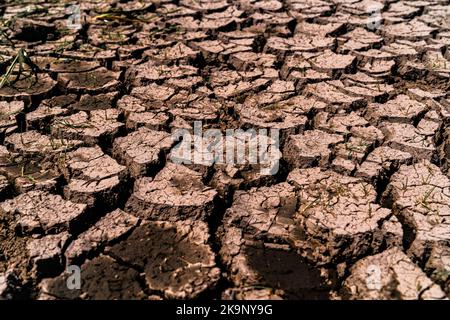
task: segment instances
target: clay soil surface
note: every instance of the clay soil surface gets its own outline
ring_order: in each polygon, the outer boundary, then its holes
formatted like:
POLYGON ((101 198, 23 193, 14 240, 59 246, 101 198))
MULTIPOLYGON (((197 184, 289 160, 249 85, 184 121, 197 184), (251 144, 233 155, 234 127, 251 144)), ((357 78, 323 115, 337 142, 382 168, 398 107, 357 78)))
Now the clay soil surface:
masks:
POLYGON ((178 0, 6 1, 0 5, 0 187, 0 299, 445 299, 450 297, 450 5, 448 0, 178 0), (182 164, 173 161, 177 144, 172 135, 179 128, 192 132, 197 120, 206 129, 279 129, 279 168, 270 175, 261 173, 262 165, 209 162, 182 164), (80 267, 81 287, 70 286, 73 266, 80 267))

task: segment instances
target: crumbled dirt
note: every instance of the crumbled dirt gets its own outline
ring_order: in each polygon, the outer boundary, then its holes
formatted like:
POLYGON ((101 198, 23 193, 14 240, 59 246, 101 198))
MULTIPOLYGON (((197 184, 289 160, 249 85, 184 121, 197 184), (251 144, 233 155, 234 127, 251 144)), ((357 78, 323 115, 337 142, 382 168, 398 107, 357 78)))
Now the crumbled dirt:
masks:
POLYGON ((296 0, 167 0, 144 3, 138 0, 87 1, 80 4, 72 0, 33 4, 7 0, 0 10, 0 299, 437 299, 450 298, 450 30, 448 1, 296 0), (269 143, 258 150, 258 155, 271 156, 271 162, 253 161, 248 151, 238 159, 234 145, 231 156, 219 153, 230 144, 256 144, 263 140, 269 143), (68 286, 70 265, 81 267, 81 288, 72 290, 68 286), (199 139, 198 128, 220 134, 223 139, 199 139), (228 129, 254 130, 250 136, 224 136, 228 129), (81 19, 66 12, 71 5, 79 6, 81 19), (180 146, 191 143, 186 153, 180 146), (279 137, 269 135, 278 129, 279 137))

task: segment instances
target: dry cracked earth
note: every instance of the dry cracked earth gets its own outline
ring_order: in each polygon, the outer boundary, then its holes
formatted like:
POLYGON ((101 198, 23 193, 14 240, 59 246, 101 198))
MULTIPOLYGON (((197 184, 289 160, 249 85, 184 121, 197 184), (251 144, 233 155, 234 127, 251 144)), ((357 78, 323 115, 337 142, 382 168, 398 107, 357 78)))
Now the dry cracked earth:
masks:
POLYGON ((404 1, 388 0, 190 0, 168 1, 59 1, 8 1, 1 5, 0 64, 2 74, 10 74, 0 89, 0 297, 4 299, 448 299, 450 290, 450 3, 443 0, 404 1), (278 173, 264 176, 257 165, 192 164, 184 165, 172 162, 170 156, 175 144, 171 133, 180 128, 192 130, 194 121, 201 121, 205 128, 279 129, 282 157, 278 173), (73 265, 81 267, 81 288, 69 289, 67 267, 73 265))

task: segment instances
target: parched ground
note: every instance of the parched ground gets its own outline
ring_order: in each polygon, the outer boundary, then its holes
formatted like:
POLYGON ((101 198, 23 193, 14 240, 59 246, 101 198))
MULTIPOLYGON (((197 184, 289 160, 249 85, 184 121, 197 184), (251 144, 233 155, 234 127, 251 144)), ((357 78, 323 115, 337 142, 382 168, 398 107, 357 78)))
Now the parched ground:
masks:
POLYGON ((0 299, 444 299, 450 297, 450 5, 447 0, 279 0, 77 1, 8 1, 0 6, 0 68, 3 75, 0 98, 0 299), (171 134, 177 129, 193 130, 195 121, 201 121, 204 129, 280 129, 281 162, 274 175, 261 174, 263 166, 250 163, 227 165, 208 161, 184 165, 171 161, 178 151, 171 134), (81 267, 81 288, 71 288, 69 266, 81 267), (28 69, 34 63, 35 75, 28 69))

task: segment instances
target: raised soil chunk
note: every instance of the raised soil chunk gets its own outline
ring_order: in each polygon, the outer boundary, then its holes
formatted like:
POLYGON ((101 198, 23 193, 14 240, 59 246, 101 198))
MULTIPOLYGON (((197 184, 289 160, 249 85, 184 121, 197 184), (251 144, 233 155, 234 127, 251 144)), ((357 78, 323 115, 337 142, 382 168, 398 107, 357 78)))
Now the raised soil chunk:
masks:
MULTIPOLYGON (((312 35, 319 35, 326 36, 336 32, 337 31, 343 27, 342 23, 319 24, 304 22, 306 21, 300 21, 296 26, 295 32, 298 33, 302 33, 312 35)), ((298 4, 300 8, 303 5, 299 1, 298 4)), ((315 6, 312 1, 311 9, 315 6)), ((293 4, 294 7, 297 4, 293 4)))
POLYGON ((215 122, 219 119, 219 115, 222 113, 225 106, 224 104, 216 100, 207 98, 200 99, 196 99, 195 95, 193 96, 194 100, 186 103, 186 99, 181 94, 177 99, 176 104, 170 108, 169 113, 174 117, 179 117, 187 121, 215 122))
POLYGON ((64 188, 64 194, 66 198, 79 203, 85 203, 91 206, 114 207, 121 198, 122 185, 126 177, 126 167, 118 164, 114 159, 107 155, 97 146, 89 148, 80 148, 66 155, 66 159, 63 163, 61 170, 65 173, 66 179, 70 182, 64 188))
POLYGON ((11 33, 11 37, 29 42, 44 41, 51 37, 55 35, 55 25, 51 23, 46 22, 33 19, 22 18, 18 18, 11 21, 10 29, 11 33))
POLYGON ((183 78, 189 76, 193 76, 197 74, 198 70, 194 67, 186 65, 172 66, 160 65, 156 65, 151 61, 145 63, 131 67, 128 71, 126 76, 131 83, 135 86, 141 86, 155 81, 168 79, 175 78, 183 78))
POLYGON ((50 108, 59 108, 57 107, 64 109, 68 108, 69 106, 77 102, 77 95, 73 94, 67 94, 65 95, 61 95, 57 96, 47 99, 43 100, 40 104, 40 106, 44 106, 50 108))
POLYGON ((148 103, 143 100, 134 97, 132 96, 126 95, 117 101, 117 106, 121 112, 122 111, 124 115, 127 128, 131 130, 135 130, 142 126, 146 127, 153 130, 160 130, 164 128, 167 124, 170 119, 168 114, 165 112, 165 108, 158 108, 161 107, 151 103, 148 103), (159 110, 152 110, 157 109, 159 110))
POLYGON ((383 51, 376 49, 370 49, 366 51, 356 51, 352 53, 355 55, 361 58, 363 63, 364 62, 369 60, 376 61, 388 61, 395 57, 394 56, 394 55, 388 52, 383 51))
POLYGON ((190 30, 228 30, 233 29, 235 25, 243 20, 238 17, 242 15, 243 11, 238 10, 235 6, 228 6, 228 8, 221 12, 216 12, 209 14, 204 15, 201 21, 197 20, 192 20, 194 17, 178 18, 170 21, 182 25, 185 29, 190 30))
POLYGON ((450 128, 446 128, 442 135, 443 142, 442 143, 439 147, 438 149, 438 153, 441 160, 443 172, 446 172, 450 177, 450 128))
POLYGON ((359 108, 365 106, 367 102, 362 98, 349 95, 342 92, 334 86, 325 82, 321 82, 316 84, 308 84, 305 89, 305 93, 312 95, 318 99, 326 103, 334 105, 338 109, 354 109, 359 108))
POLYGON ((162 111, 166 110, 157 106, 157 108, 154 108, 152 104, 148 103, 147 104, 145 100, 129 95, 123 95, 117 102, 117 107, 120 111, 124 113, 125 117, 126 118, 129 114, 134 112, 139 113, 144 112, 149 110, 158 109, 162 111))
POLYGON ((58 73, 58 82, 61 87, 70 92, 79 93, 97 93, 111 91, 115 89, 120 83, 118 79, 120 75, 120 72, 116 72, 110 71, 102 67, 91 71, 79 73, 58 73))
POLYGON ((40 288, 39 299, 44 300, 65 299, 104 300, 127 300, 144 299, 147 297, 140 285, 140 275, 136 270, 123 266, 107 256, 100 256, 83 264, 80 271, 81 279, 81 289, 68 289, 67 282, 72 284, 73 280, 70 277, 72 273, 65 273, 55 278, 44 279, 39 286, 40 288))
POLYGON ((166 132, 160 131, 156 131, 143 127, 142 127, 126 136, 118 138, 114 141, 113 148, 113 156, 121 162, 126 165, 131 175, 135 178, 144 175, 154 172, 162 163, 164 157, 174 143, 172 136, 166 132))
POLYGON ((212 71, 211 76, 210 74, 209 82, 212 88, 221 87, 231 84, 235 84, 242 80, 247 81, 255 80, 257 78, 263 75, 263 71, 256 69, 251 69, 253 70, 243 71, 239 72, 234 70, 216 70, 212 71))
POLYGON ((413 20, 407 23, 403 23, 388 25, 383 27, 382 31, 388 39, 398 39, 414 41, 418 41, 423 39, 427 39, 432 37, 432 32, 437 29, 430 27, 424 23, 417 20, 413 20))
POLYGON ((362 49, 370 49, 372 46, 377 45, 382 42, 383 38, 379 36, 372 32, 368 31, 364 28, 359 27, 341 36, 339 42, 343 42, 338 49, 339 52, 356 52, 362 49))
MULTIPOLYGON (((351 112, 350 114, 342 114, 332 115, 325 112, 319 112, 314 118, 314 127, 321 130, 329 132, 329 133, 344 134, 346 135, 350 133, 351 128, 356 127, 360 127, 365 128, 369 123, 362 117, 355 112, 351 112)), ((366 135, 362 132, 355 132, 360 136, 364 137, 366 135)), ((368 135, 371 136, 369 128, 366 128, 368 135)), ((372 131, 376 131, 376 128, 372 127, 372 131)), ((372 140, 369 138, 368 136, 368 140, 372 140)), ((381 135, 381 132, 378 134, 381 135)))
POLYGON ((47 154, 35 156, 30 156, 8 151, 3 145, 0 152, 0 173, 6 177, 4 182, 0 179, 2 181, 0 189, 1 194, 0 198, 4 198, 11 194, 12 188, 17 192, 22 193, 35 189, 54 191, 56 187, 61 174, 55 164, 59 161, 61 156, 67 151, 61 149, 61 153, 53 154, 47 154), (9 185, 8 181, 13 182, 9 185))
POLYGON ((202 181, 202 175, 181 165, 168 162, 164 168, 152 179, 147 177, 136 180, 133 193, 126 204, 126 211, 134 214, 139 217, 152 220, 168 220, 172 221, 189 219, 200 220, 204 220, 212 213, 217 192, 213 189, 205 186, 202 181))
POLYGON ((102 210, 116 208, 123 199, 124 193, 123 187, 124 185, 117 175, 108 178, 100 179, 83 180, 77 179, 72 179, 64 188, 64 196, 72 201, 87 204, 90 208, 94 207, 102 210))
POLYGON ((412 165, 402 165, 398 171, 392 177, 383 197, 385 202, 392 205, 392 210, 409 230, 408 239, 410 245, 408 253, 420 260, 426 259, 428 253, 436 246, 448 246, 450 242, 450 179, 442 173, 438 167, 425 160, 412 165))
MULTIPOLYGON (((280 74, 281 78, 291 79, 292 78, 297 78, 293 76, 295 72, 304 74, 311 68, 311 64, 307 61, 307 57, 305 55, 301 54, 296 54, 287 57, 284 59, 284 63, 281 67, 280 70, 280 74)), ((313 55, 314 58, 317 55, 313 55)))
POLYGON ((34 272, 37 272, 39 276, 48 275, 57 275, 62 268, 62 261, 63 250, 70 236, 68 232, 67 231, 53 235, 47 235, 41 238, 30 240, 27 244, 28 255, 32 262, 34 272))
POLYGON ((390 75, 395 65, 395 61, 393 60, 375 60, 372 62, 368 62, 364 64, 358 65, 358 70, 359 70, 370 75, 374 77, 385 77, 390 75))
POLYGON ((288 53, 299 52, 315 52, 330 48, 334 45, 335 39, 327 37, 319 36, 313 36, 301 34, 297 34, 297 35, 291 38, 283 38, 275 36, 269 37, 266 44, 265 49, 265 53, 272 53, 282 57, 288 53))
POLYGON ((437 100, 445 97, 445 93, 443 91, 435 90, 430 91, 421 89, 422 88, 409 88, 407 93, 410 97, 419 101, 425 101, 429 99, 435 99, 437 100))
POLYGON ((350 175, 355 170, 356 166, 356 164, 351 160, 344 158, 340 157, 336 157, 333 161, 331 165, 331 168, 335 171, 339 173, 350 175))
POLYGON ((56 138, 79 139, 90 145, 98 144, 100 142, 110 142, 120 131, 124 126, 124 124, 118 121, 119 111, 115 109, 107 109, 103 110, 96 110, 89 112, 82 111, 66 117, 56 117, 51 127, 52 135, 56 138))
POLYGON ((432 73, 438 73, 440 76, 448 79, 450 71, 450 67, 448 59, 439 51, 427 51, 424 57, 423 58, 423 65, 418 65, 420 70, 423 66, 432 73))
POLYGON ((219 143, 219 150, 225 150, 225 162, 216 164, 214 167, 215 171, 212 179, 210 185, 217 189, 222 196, 228 192, 239 189, 247 189, 254 186, 270 185, 276 182, 279 177, 283 174, 283 166, 280 164, 282 156, 278 135, 271 132, 266 134, 260 132, 253 135, 247 132, 246 135, 227 136, 223 141, 224 145, 219 143))
POLYGON ((345 84, 339 80, 328 81, 328 83, 334 86, 343 92, 347 94, 363 98, 368 101, 383 102, 389 98, 389 94, 394 93, 394 87, 390 85, 382 84, 384 85, 374 84, 364 84, 354 83, 351 81, 346 81, 345 84))
POLYGON ((269 80, 267 79, 260 78, 253 81, 242 81, 235 83, 229 84, 223 87, 218 87, 214 88, 214 93, 217 98, 225 100, 236 98, 249 93, 259 91, 263 87, 268 84, 269 80))
POLYGON ((431 279, 442 286, 447 295, 450 293, 450 250, 449 246, 440 245, 432 248, 427 262, 425 265, 425 273, 429 274, 431 279))
POLYGON ((220 60, 224 60, 228 58, 230 54, 240 52, 251 51, 251 47, 230 42, 226 43, 219 40, 207 40, 196 43, 193 43, 192 46, 196 49, 198 49, 207 60, 211 61, 219 59, 220 60))
POLYGON ((387 247, 396 247, 403 248, 403 243, 404 235, 403 226, 395 215, 392 215, 389 219, 384 221, 381 228, 384 236, 384 241, 387 247))
POLYGON ((360 163, 369 152, 371 148, 374 144, 372 141, 368 141, 362 138, 358 137, 354 137, 352 136, 345 142, 338 145, 334 148, 334 152, 337 157, 341 157, 345 159, 350 160, 356 163, 360 163))
POLYGON ((340 73, 347 73, 352 70, 355 66, 356 59, 354 56, 348 55, 335 54, 330 50, 325 50, 323 53, 316 57, 309 60, 313 68, 318 71, 327 73, 332 76, 336 76, 340 73))
POLYGON ((215 255, 208 244, 209 232, 206 224, 202 222, 184 221, 186 222, 149 222, 135 229, 128 238, 107 249, 107 253, 115 258, 144 272, 146 285, 152 290, 159 292, 167 298, 178 299, 191 299, 197 297, 203 292, 214 287, 219 279, 220 272, 215 263, 215 255))
MULTIPOLYGON (((64 58, 75 59, 92 60, 96 60, 105 63, 112 61, 116 56, 116 52, 115 48, 113 49, 103 49, 93 45, 86 43, 79 46, 77 46, 76 50, 66 50, 60 55, 64 58)), ((95 70, 98 71, 103 69, 101 68, 95 70)), ((82 81, 82 79, 79 80, 82 81)))
POLYGON ((44 233, 67 230, 72 230, 76 225, 84 216, 86 212, 86 205, 82 204, 78 204, 64 200, 60 195, 54 195, 41 191, 31 191, 20 195, 11 200, 7 200, 0 204, 0 209, 3 215, 15 216, 17 226, 23 234, 44 233))
POLYGON ((126 127, 131 130, 135 130, 140 127, 143 126, 153 130, 161 130, 166 127, 169 121, 169 117, 166 113, 152 112, 141 112, 143 113, 132 112, 126 119, 126 127))
POLYGON ((388 21, 401 21, 401 18, 404 18, 408 19, 408 17, 415 16, 418 14, 420 14, 421 8, 424 4, 423 2, 419 1, 420 2, 411 3, 411 7, 408 3, 401 2, 393 3, 389 8, 384 14, 385 19, 388 21))
POLYGON ((294 168, 302 168, 312 166, 319 164, 323 165, 328 163, 332 152, 331 147, 344 141, 344 137, 336 134, 331 134, 318 130, 309 130, 300 135, 290 135, 283 150, 283 155, 288 164, 294 168))
POLYGON ((146 86, 138 87, 133 88, 130 94, 133 96, 138 98, 149 103, 161 105, 172 97, 175 93, 175 89, 164 85, 160 85, 153 83, 146 86))
POLYGON ((225 290, 222 295, 220 299, 227 300, 281 300, 282 298, 274 292, 273 288, 263 288, 259 289, 247 288, 231 288, 225 290))
POLYGON ((426 136, 434 137, 436 133, 438 133, 439 128, 440 124, 439 120, 433 119, 424 118, 417 124, 417 128, 420 134, 426 136))
POLYGON ((416 158, 421 159, 431 159, 435 150, 432 136, 423 135, 420 130, 409 124, 397 123, 386 123, 381 123, 381 129, 385 135, 387 145, 393 148, 404 152, 408 152, 416 158))
MULTIPOLYGON (((263 2, 253 4, 253 8, 258 9, 262 9, 263 12, 257 12, 261 10, 259 10, 251 15, 251 18, 257 26, 262 25, 264 29, 273 30, 275 34, 279 32, 286 34, 291 32, 286 30, 288 25, 292 23, 295 19, 286 12, 269 12, 273 9, 269 9, 269 7, 272 7, 273 3, 269 3, 262 1, 263 2)), ((279 6, 279 3, 276 5, 279 6)), ((259 30, 258 28, 255 30, 259 30)))
POLYGON ((379 300, 413 300, 444 299, 445 295, 438 285, 433 283, 420 268, 413 263, 399 248, 394 247, 381 253, 362 259, 350 268, 350 276, 345 280, 343 290, 350 299, 379 300))
POLYGON ((367 253, 378 250, 383 240, 383 235, 380 224, 390 216, 391 211, 381 207, 375 203, 377 193, 373 186, 357 178, 345 176, 329 171, 323 171, 319 168, 312 168, 308 169, 295 169, 288 176, 287 181, 299 189, 300 205, 295 218, 306 233, 307 241, 300 241, 296 244, 304 251, 309 259, 317 263, 327 263, 343 259, 354 259, 367 253))
POLYGON ((30 156, 43 157, 51 155, 55 155, 69 151, 83 144, 83 141, 63 138, 59 139, 53 138, 46 135, 43 135, 36 131, 28 131, 21 133, 16 133, 11 135, 5 139, 5 144, 10 147, 14 151, 25 156, 30 156))
MULTIPOLYGON (((260 108, 264 111, 269 111, 268 115, 272 114, 270 111, 278 111, 274 113, 277 114, 280 112, 287 113, 297 115, 306 115, 312 113, 316 113, 325 110, 327 106, 326 103, 313 98, 307 98, 301 95, 297 95, 287 99, 273 103, 260 108)), ((240 115, 245 116, 245 110, 248 106, 244 104, 242 108, 238 108, 240 115)))
POLYGON ((297 195, 293 186, 286 183, 282 183, 269 187, 253 188, 248 191, 237 191, 234 195, 233 205, 225 212, 224 221, 225 226, 233 226, 241 228, 244 233, 249 234, 258 239, 264 239, 270 242, 283 242, 287 243, 287 239, 295 237, 295 227, 294 218, 298 205, 297 195))
POLYGON ((295 92, 295 83, 292 81, 275 80, 272 84, 257 95, 248 98, 249 105, 252 105, 258 107, 264 107, 268 105, 275 104, 292 96, 295 92))
POLYGON ((97 110, 103 110, 112 108, 113 103, 116 99, 118 94, 117 92, 110 92, 108 93, 93 95, 86 94, 82 95, 79 102, 72 106, 74 110, 82 110, 86 111, 97 110))
POLYGON ((289 76, 288 79, 293 81, 297 81, 297 85, 296 87, 297 91, 302 91, 307 84, 312 83, 316 83, 324 81, 327 81, 332 79, 332 77, 323 72, 319 72, 313 69, 302 69, 298 71, 297 70, 292 72, 289 76))
POLYGON ((383 46, 380 50, 389 53, 395 56, 403 59, 406 58, 413 59, 417 58, 418 54, 418 51, 413 47, 409 45, 395 42, 388 45, 383 46))
POLYGON ((79 261, 89 256, 105 246, 120 239, 132 230, 138 223, 139 219, 119 209, 116 209, 103 217, 91 227, 87 230, 79 235, 68 247, 65 253, 66 258, 69 264, 79 261))
POLYGON ((298 254, 290 249, 288 245, 272 244, 266 244, 251 237, 249 237, 238 227, 231 226, 225 229, 221 238, 222 247, 219 253, 224 264, 230 271, 230 278, 234 285, 239 288, 251 288, 255 289, 266 288, 270 288, 270 294, 289 299, 328 299, 330 289, 320 269, 314 267, 310 265, 298 254))
POLYGON ((210 12, 221 11, 225 9, 229 6, 227 2, 223 0, 217 0, 209 1, 203 0, 197 1, 187 0, 183 0, 179 3, 184 7, 186 7, 191 9, 194 11, 206 12, 210 12))
POLYGON ((116 175, 122 177, 126 174, 124 166, 120 165, 112 158, 103 152, 100 147, 97 146, 93 147, 83 147, 67 154, 65 160, 64 167, 62 168, 67 180, 74 178, 88 180, 92 180, 96 179, 99 180, 116 175))
POLYGON ((368 180, 377 180, 386 178, 385 174, 386 175, 393 170, 398 169, 399 166, 403 164, 407 164, 411 163, 413 158, 411 154, 385 146, 382 146, 375 149, 368 155, 366 159, 357 170, 356 175, 357 177, 361 177, 368 180))
POLYGON ((49 75, 45 74, 39 74, 36 80, 33 76, 24 78, 14 82, 14 86, 3 86, 0 90, 0 98, 10 100, 28 100, 31 98, 43 98, 49 95, 56 86, 57 82, 50 77, 49 75))
POLYGON ((232 199, 231 195, 235 190, 244 189, 266 185, 277 182, 277 174, 269 175, 264 172, 265 168, 252 165, 219 165, 215 167, 214 173, 209 183, 210 186, 217 190, 220 197, 227 202, 232 199))
POLYGON ((182 62, 187 62, 192 61, 198 56, 198 51, 195 51, 190 48, 182 43, 178 43, 170 47, 164 48, 163 50, 153 49, 148 50, 144 52, 144 57, 147 56, 152 60, 162 63, 168 64, 173 61, 182 62))
POLYGON ((17 123, 16 116, 24 110, 24 103, 20 101, 14 101, 8 102, 4 101, 0 101, 0 128, 2 129, 17 125, 17 123))
POLYGON ((241 52, 235 53, 230 56, 229 63, 235 67, 237 71, 238 70, 242 71, 251 69, 255 67, 269 67, 267 68, 273 67, 276 61, 276 56, 270 54, 249 52, 247 51, 245 52, 241 52))
POLYGON ((407 123, 412 124, 415 119, 419 116, 424 114, 429 108, 424 104, 411 99, 405 95, 400 95, 395 98, 383 104, 373 103, 368 105, 366 117, 375 123, 380 122, 385 120, 390 122, 407 123))
POLYGON ((182 90, 186 90, 191 92, 195 90, 195 89, 203 84, 203 78, 198 76, 191 76, 193 77, 188 77, 180 79, 175 79, 177 78, 171 79, 167 79, 165 83, 165 84, 177 89, 182 90))

